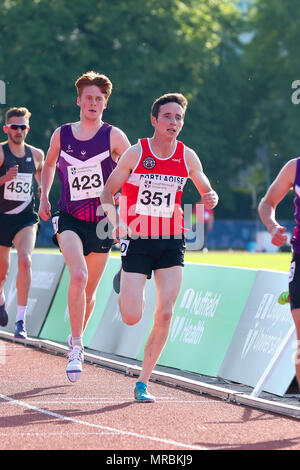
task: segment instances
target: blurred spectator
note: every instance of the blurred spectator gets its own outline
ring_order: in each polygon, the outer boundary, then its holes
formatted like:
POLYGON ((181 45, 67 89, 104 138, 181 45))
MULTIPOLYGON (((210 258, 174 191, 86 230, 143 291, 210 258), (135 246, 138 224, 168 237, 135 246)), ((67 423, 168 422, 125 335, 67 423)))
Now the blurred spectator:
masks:
POLYGON ((203 247, 205 247, 205 242, 207 241, 208 233, 212 230, 214 222, 214 213, 213 209, 208 209, 204 207, 203 206, 203 211, 196 211, 197 204, 201 204, 201 198, 194 206, 192 212, 192 222, 193 230, 196 231, 196 224, 204 224, 204 240, 203 247))

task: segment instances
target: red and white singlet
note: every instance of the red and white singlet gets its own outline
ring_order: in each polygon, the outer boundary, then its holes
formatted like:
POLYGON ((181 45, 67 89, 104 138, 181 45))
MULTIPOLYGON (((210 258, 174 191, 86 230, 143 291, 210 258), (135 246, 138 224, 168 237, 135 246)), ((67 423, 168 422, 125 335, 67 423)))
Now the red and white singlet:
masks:
POLYGON ((172 155, 167 158, 157 157, 153 152, 148 138, 144 138, 139 141, 141 148, 141 154, 136 166, 123 186, 120 204, 120 215, 122 219, 131 229, 134 235, 144 237, 152 237, 173 235, 177 235, 185 232, 184 225, 183 211, 181 207, 181 200, 183 189, 188 177, 188 170, 185 158, 185 145, 181 142, 176 140, 176 148, 172 155))

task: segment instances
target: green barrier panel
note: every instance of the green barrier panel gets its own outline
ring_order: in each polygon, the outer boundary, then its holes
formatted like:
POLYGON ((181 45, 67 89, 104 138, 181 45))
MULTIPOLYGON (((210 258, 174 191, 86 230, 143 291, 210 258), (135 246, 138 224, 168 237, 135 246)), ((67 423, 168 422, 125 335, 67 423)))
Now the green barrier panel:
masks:
MULTIPOLYGON (((26 319, 26 328, 29 337, 38 337, 46 316, 51 304, 64 267, 64 262, 62 256, 56 253, 41 253, 33 252, 32 257, 32 278, 28 297, 26 319)), ((11 259, 9 272, 4 286, 4 290, 6 298, 6 306, 9 316, 9 320, 6 327, 0 329, 6 332, 14 333, 15 327, 15 322, 17 310, 18 298, 17 294, 16 281, 18 269, 18 261, 16 251, 12 250, 10 257, 11 259)))
MULTIPOLYGON (((159 360, 159 365, 161 365, 217 377, 218 372, 226 353, 247 301, 257 274, 257 270, 251 270, 218 266, 191 264, 185 264, 184 275, 180 294, 176 304, 168 340, 159 360)), ((137 358, 142 361, 144 346, 147 338, 146 337, 143 345, 137 358)))
MULTIPOLYGON (((58 342, 66 342, 68 334, 70 334, 70 324, 67 304, 67 300, 69 280, 69 273, 66 266, 49 313, 39 336, 42 339, 46 339, 58 342)), ((121 260, 117 257, 111 257, 108 261, 106 268, 103 274, 96 293, 96 302, 94 310, 86 329, 83 340, 84 342, 84 346, 88 347, 93 337, 99 323, 104 312, 112 290, 112 280, 121 265, 121 260)))

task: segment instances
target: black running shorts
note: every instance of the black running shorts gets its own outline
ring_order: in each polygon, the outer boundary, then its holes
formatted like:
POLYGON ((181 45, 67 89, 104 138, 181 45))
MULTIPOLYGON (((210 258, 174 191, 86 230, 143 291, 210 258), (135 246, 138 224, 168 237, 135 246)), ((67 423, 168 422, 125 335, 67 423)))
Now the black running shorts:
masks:
POLYGON ((18 214, 8 214, 0 213, 0 246, 12 247, 14 238, 19 231, 28 226, 36 225, 40 221, 37 213, 30 211, 18 214))
MULTIPOLYGON (((113 240, 111 236, 101 239, 97 236, 97 223, 83 221, 65 212, 60 211, 52 216, 52 221, 54 230, 53 241, 55 245, 59 246, 56 235, 68 230, 76 233, 82 241, 83 247, 84 257, 93 252, 98 253, 108 253, 113 243, 113 240)), ((108 233, 112 234, 110 228, 108 233)))
POLYGON ((291 310, 298 308, 300 308, 300 254, 298 254, 294 253, 293 256, 290 267, 289 282, 289 286, 290 302, 291 310))
POLYGON ((125 240, 121 240, 121 251, 122 269, 126 272, 138 273, 145 274, 150 279, 153 270, 168 268, 175 266, 184 266, 185 241, 184 236, 179 239, 174 237, 170 239, 141 239, 143 238, 125 240))

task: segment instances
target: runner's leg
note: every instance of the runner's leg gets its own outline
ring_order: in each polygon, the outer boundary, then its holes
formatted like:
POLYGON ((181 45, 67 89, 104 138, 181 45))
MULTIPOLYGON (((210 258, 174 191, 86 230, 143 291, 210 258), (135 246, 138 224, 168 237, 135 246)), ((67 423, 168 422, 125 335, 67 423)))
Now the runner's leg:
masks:
POLYGON ((139 381, 147 384, 150 378, 152 371, 156 364, 164 347, 168 337, 173 312, 176 300, 179 294, 182 280, 183 267, 179 266, 175 266, 168 268, 155 270, 155 279, 157 290, 157 303, 154 318, 154 324, 152 330, 145 346, 142 370, 140 374, 139 381))
POLYGON ((83 330, 84 331, 86 327, 95 305, 96 299, 96 291, 102 275, 105 269, 109 256, 109 252, 107 253, 91 253, 85 257, 86 262, 88 271, 88 279, 85 292, 86 292, 86 304, 84 321, 83 330))
POLYGON ((293 319, 295 324, 297 339, 297 352, 295 356, 295 363, 296 375, 299 388, 300 388, 300 308, 298 309, 293 309, 292 312, 293 319))
POLYGON ((22 228, 15 236, 13 242, 15 247, 17 251, 18 263, 18 272, 17 276, 16 283, 18 302, 18 306, 27 306, 28 298, 32 277, 32 271, 31 267, 32 263, 32 251, 33 251, 36 239, 36 232, 37 228, 36 225, 32 225, 22 228))
POLYGON ((119 306, 123 321, 128 325, 133 325, 139 322, 142 316, 144 308, 144 290, 147 276, 143 274, 137 273, 126 272, 122 270, 120 291, 119 298, 119 306))
POLYGON ((4 286, 9 268, 10 262, 10 247, 2 246, 1 244, 0 249, 0 294, 4 293, 3 292, 4 286))
POLYGON ((69 271, 70 276, 70 280, 68 292, 68 304, 70 319, 71 330, 73 338, 78 338, 82 336, 86 301, 85 289, 88 281, 88 273, 87 264, 84 256, 82 243, 77 233, 67 230, 57 235, 57 239, 69 271))

